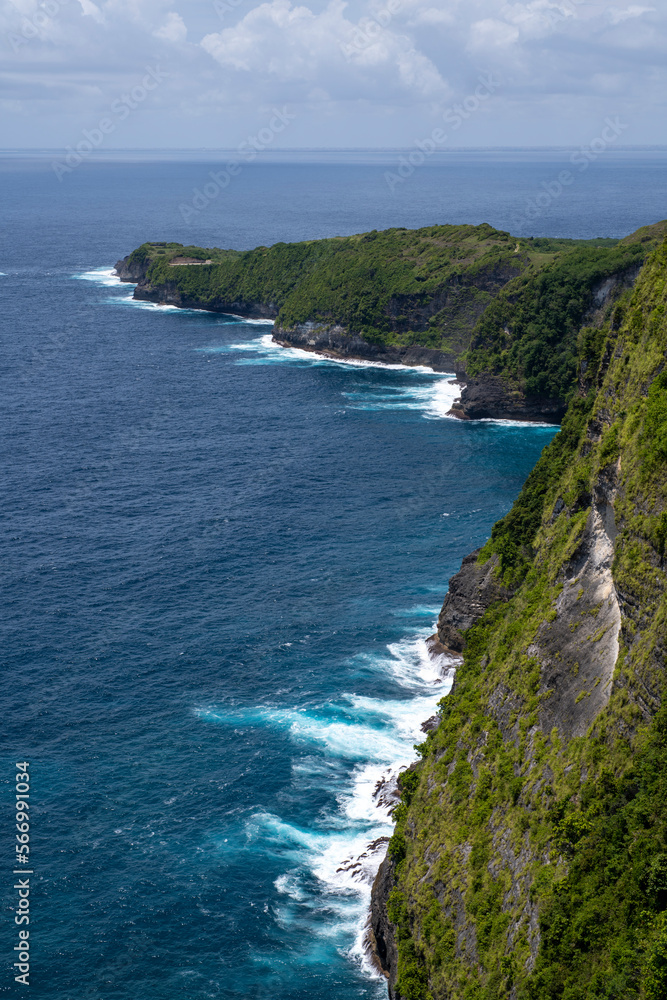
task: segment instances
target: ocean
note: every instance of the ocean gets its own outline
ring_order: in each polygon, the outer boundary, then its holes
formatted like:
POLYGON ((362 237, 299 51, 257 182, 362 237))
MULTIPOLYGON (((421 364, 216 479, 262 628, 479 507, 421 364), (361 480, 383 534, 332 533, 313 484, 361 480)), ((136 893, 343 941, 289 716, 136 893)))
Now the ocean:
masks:
POLYGON ((382 785, 415 757, 413 746, 452 682, 448 664, 430 661, 425 649, 451 576, 507 510, 555 428, 498 421, 457 422, 446 415, 457 390, 450 377, 430 371, 324 359, 272 344, 270 324, 137 302, 113 274, 114 262, 147 239, 239 248, 399 226, 486 222, 508 229, 533 200, 540 214, 528 221, 522 235, 621 236, 664 216, 664 152, 607 152, 557 198, 535 200, 569 160, 569 152, 460 153, 423 166, 392 191, 384 178, 394 154, 251 164, 188 222, 183 211, 216 167, 215 157, 120 157, 85 164, 58 182, 47 154, 0 157, 2 330, 2 535, 3 691, 2 780, 7 851, 3 871, 3 995, 20 996, 25 987, 14 982, 14 835, 15 763, 30 762, 30 979, 33 996, 50 1000, 255 1000, 379 1000, 387 990, 364 953, 363 938, 371 881, 392 828, 382 785))

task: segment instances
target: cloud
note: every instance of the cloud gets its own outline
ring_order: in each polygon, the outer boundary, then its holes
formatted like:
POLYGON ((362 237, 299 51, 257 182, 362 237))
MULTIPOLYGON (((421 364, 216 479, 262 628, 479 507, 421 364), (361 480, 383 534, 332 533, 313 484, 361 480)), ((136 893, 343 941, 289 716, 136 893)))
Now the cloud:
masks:
POLYGON ((84 16, 91 16, 96 22, 101 24, 104 23, 104 17, 98 6, 90 0, 77 0, 79 2, 84 16))
POLYGON ((386 101, 410 98, 416 101, 445 99, 451 91, 433 62, 417 48, 408 34, 395 30, 393 24, 384 26, 377 17, 364 17, 356 24, 345 17, 346 4, 340 0, 333 0, 319 13, 306 6, 294 5, 288 0, 270 0, 251 10, 235 26, 205 36, 201 43, 203 49, 225 70, 249 74, 277 93, 277 100, 288 95, 288 90, 281 89, 280 84, 302 84, 308 100, 315 100, 317 94, 327 95, 327 99, 386 101))
POLYGON ((476 22, 471 25, 468 46, 469 50, 473 52, 483 51, 491 49, 507 48, 512 46, 519 40, 520 32, 516 26, 493 18, 488 18, 476 22))
POLYGON ((643 7, 636 5, 632 5, 624 10, 612 7, 609 8, 608 13, 611 21, 613 25, 621 24, 625 21, 639 17, 646 13, 656 12, 656 7, 643 7))
POLYGON ((410 143, 417 128, 429 133, 444 108, 473 94, 481 73, 492 73, 504 81, 483 112, 466 126, 465 144, 496 142, 533 144, 546 132, 555 142, 591 129, 608 114, 620 113, 644 126, 633 133, 633 141, 665 143, 663 103, 667 92, 667 9, 650 0, 616 0, 613 7, 600 0, 338 0, 216 0, 133 0, 6 0, 0 7, 0 41, 4 53, 0 79, 0 125, 6 143, 43 145, 56 133, 65 139, 97 117, 123 91, 136 85, 148 65, 162 65, 169 77, 140 109, 141 141, 157 145, 185 143, 199 145, 236 140, 237 133, 261 126, 266 108, 280 102, 298 108, 302 142, 350 145, 410 143), (335 119, 341 128, 335 135, 326 123, 335 119))
POLYGON ((408 23, 410 26, 427 25, 436 26, 446 25, 451 26, 455 24, 455 18, 453 13, 439 8, 429 7, 425 9, 418 10, 408 23))
POLYGON ((187 28, 182 18, 178 13, 171 12, 167 15, 167 19, 165 24, 153 32, 154 37, 172 43, 185 43, 187 35, 187 28))

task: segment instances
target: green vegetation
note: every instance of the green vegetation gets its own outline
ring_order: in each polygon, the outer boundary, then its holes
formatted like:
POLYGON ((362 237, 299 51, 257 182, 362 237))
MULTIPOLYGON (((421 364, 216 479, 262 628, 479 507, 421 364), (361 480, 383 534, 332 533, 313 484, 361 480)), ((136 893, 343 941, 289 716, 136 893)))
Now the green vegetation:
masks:
POLYGON ((662 372, 654 381, 649 391, 641 443, 641 453, 645 475, 651 475, 667 461, 667 372, 662 372))
POLYGON ((555 845, 568 862, 568 874, 544 895, 541 920, 542 944, 535 971, 526 984, 526 997, 532 1000, 602 998, 667 997, 667 938, 666 931, 667 907, 667 711, 661 709, 648 732, 637 740, 635 753, 619 776, 604 768, 581 786, 579 808, 572 811, 572 803, 558 802, 552 811, 556 827, 555 845))
POLYGON ((145 244, 130 254, 130 263, 146 266, 148 287, 158 290, 166 287, 206 308, 242 308, 259 303, 275 312, 278 326, 288 330, 306 322, 340 327, 370 342, 395 347, 416 345, 443 350, 456 364, 462 360, 472 338, 476 347, 469 357, 475 373, 486 367, 508 373, 517 381, 525 380, 529 392, 569 392, 572 379, 571 332, 590 303, 594 282, 645 257, 648 245, 620 246, 616 240, 517 239, 488 225, 472 226, 432 226, 417 230, 393 229, 347 237, 277 245, 241 252, 164 243, 145 244), (517 303, 520 317, 509 362, 497 330, 517 303), (212 263, 199 266, 174 266, 171 261, 182 256, 212 263), (546 376, 537 371, 556 343, 558 359, 548 361, 546 376), (492 311, 503 288, 502 306, 492 311))
POLYGON ((466 634, 466 648, 453 693, 441 701, 441 723, 417 749, 421 760, 403 783, 390 850, 396 873, 389 909, 399 951, 397 994, 406 1000, 652 1000, 667 997, 667 724, 665 662, 667 627, 667 316, 667 244, 652 253, 632 293, 627 292, 602 329, 587 328, 572 334, 579 380, 561 431, 547 448, 510 513, 495 526, 480 561, 495 553, 511 599, 494 605, 466 634), (609 598, 594 602, 572 575, 584 546, 592 546, 594 517, 606 517, 611 496, 615 523, 612 573, 621 613, 618 657, 612 674, 594 657, 610 625, 602 626, 609 598), (547 645, 551 628, 579 643, 577 661, 566 661, 565 640, 547 645))
POLYGON ((578 248, 564 254, 536 274, 531 272, 512 282, 486 311, 474 333, 466 365, 469 374, 491 373, 524 383, 526 394, 570 400, 576 388, 578 334, 587 313, 595 309, 594 291, 602 286, 605 279, 627 275, 643 263, 646 252, 645 244, 635 243, 611 247, 578 248))
POLYGON ((418 343, 462 352, 477 318, 506 282, 530 267, 538 257, 552 260, 558 249, 541 248, 539 255, 529 249, 528 241, 518 242, 505 233, 483 226, 433 226, 419 230, 395 229, 349 237, 277 245, 241 252, 185 247, 174 244, 145 244, 131 255, 131 261, 151 262, 147 277, 153 287, 171 283, 184 295, 196 298, 206 307, 222 302, 261 303, 275 307, 280 325, 287 328, 309 321, 337 324, 372 341, 400 344, 418 343), (171 267, 170 260, 183 254, 214 262, 204 267, 171 267))
MULTIPOLYGON (((533 543, 542 522, 545 506, 545 498, 552 493, 572 459, 590 415, 594 399, 593 393, 589 393, 586 397, 573 400, 563 420, 560 432, 544 450, 535 468, 531 471, 519 497, 507 515, 493 526, 491 537, 481 553, 484 561, 495 552, 499 555, 501 571, 505 582, 509 585, 515 585, 521 581, 530 567, 534 556, 533 543)), ((586 482, 576 480, 577 499, 586 497, 586 482)))

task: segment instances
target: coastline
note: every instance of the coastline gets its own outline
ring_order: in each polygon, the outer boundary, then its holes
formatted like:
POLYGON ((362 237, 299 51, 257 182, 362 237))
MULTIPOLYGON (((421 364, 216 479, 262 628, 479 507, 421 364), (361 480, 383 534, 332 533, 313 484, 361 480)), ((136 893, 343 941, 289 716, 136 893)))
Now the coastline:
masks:
MULTIPOLYGON (((375 854, 377 862, 372 878, 369 904, 361 934, 361 950, 362 958, 376 975, 381 977, 388 983, 390 1000, 392 996, 391 986, 392 972, 396 967, 397 953, 386 914, 386 902, 393 883, 394 865, 388 852, 390 837, 383 837, 368 844, 366 851, 375 854), (381 841, 385 843, 381 851, 381 841)), ((434 684, 449 685, 444 694, 437 688, 438 701, 450 695, 454 688, 456 670, 462 661, 461 654, 441 644, 437 631, 424 640, 429 661, 436 669, 439 675, 434 684)), ((400 779, 402 775, 414 769, 415 761, 382 779, 376 785, 372 798, 377 808, 386 810, 393 825, 392 811, 401 801, 400 779)), ((420 728, 424 736, 437 727, 440 717, 437 707, 435 713, 421 723, 420 728)), ((354 861, 360 862, 365 853, 354 861)))
POLYGON ((338 326, 317 326, 313 323, 302 324, 296 330, 287 330, 276 325, 276 318, 260 314, 267 309, 251 307, 244 309, 241 303, 234 303, 232 308, 204 306, 178 296, 156 300, 154 296, 136 295, 142 275, 119 260, 111 271, 118 283, 134 285, 133 299, 139 302, 148 302, 158 306, 223 314, 251 323, 272 324, 272 340, 278 347, 299 350, 334 361, 375 364, 392 368, 427 369, 434 373, 451 376, 450 383, 461 388, 460 395, 455 398, 446 416, 457 420, 503 422, 543 426, 560 424, 565 408, 559 400, 544 399, 528 400, 505 387, 501 379, 471 379, 457 366, 455 358, 445 352, 418 345, 401 348, 386 348, 366 342, 359 334, 351 334, 338 326))
POLYGON ((633 286, 648 252, 662 237, 662 222, 618 240, 518 239, 487 224, 389 230, 240 251, 146 242, 115 264, 120 281, 135 282, 134 298, 152 303, 274 321, 274 342, 332 358, 368 360, 392 365, 427 366, 435 372, 454 373, 462 388, 448 415, 463 420, 485 419, 560 425, 573 392, 578 390, 584 372, 576 369, 576 331, 590 326, 599 331, 618 311, 615 305, 633 286))

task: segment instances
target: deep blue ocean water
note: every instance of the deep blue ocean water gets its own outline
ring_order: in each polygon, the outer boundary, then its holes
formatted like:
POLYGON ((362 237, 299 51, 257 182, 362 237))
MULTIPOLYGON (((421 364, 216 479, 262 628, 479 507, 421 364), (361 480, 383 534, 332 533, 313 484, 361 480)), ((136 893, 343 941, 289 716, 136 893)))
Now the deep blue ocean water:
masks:
MULTIPOLYGON (((87 164, 58 184, 45 158, 0 159, 2 345, 2 489, 3 739, 3 994, 20 996, 26 989, 13 981, 14 762, 31 761, 31 995, 52 1000, 141 1000, 379 998, 387 991, 364 959, 362 941, 370 880, 382 853, 367 846, 391 832, 386 810, 372 796, 377 783, 411 761, 422 723, 449 687, 424 649, 452 573, 509 507, 554 428, 494 422, 460 423, 444 415, 457 389, 434 372, 331 362, 274 346, 269 325, 131 302, 132 288, 113 279, 113 263, 147 238, 238 247, 404 225, 486 221, 509 228, 510 214, 567 162, 567 154, 469 156, 423 168, 392 196, 378 163, 252 165, 188 227, 178 209, 206 179, 211 162, 114 162, 87 164)), ((583 237, 624 234, 665 215, 663 154, 607 155, 535 222, 534 233, 583 237)))

